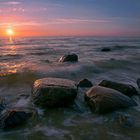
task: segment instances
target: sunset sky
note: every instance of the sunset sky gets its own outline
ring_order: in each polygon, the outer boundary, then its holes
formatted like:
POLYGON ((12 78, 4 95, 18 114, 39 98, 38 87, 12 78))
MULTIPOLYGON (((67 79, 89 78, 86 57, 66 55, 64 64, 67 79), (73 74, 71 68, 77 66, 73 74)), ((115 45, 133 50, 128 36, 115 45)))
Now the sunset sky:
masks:
POLYGON ((64 36, 73 35, 85 35, 102 36, 117 35, 136 36, 140 36, 140 0, 0 0, 0 36, 4 36, 6 34, 5 31, 8 27, 12 27, 14 31, 16 36, 55 36, 66 35, 64 36))

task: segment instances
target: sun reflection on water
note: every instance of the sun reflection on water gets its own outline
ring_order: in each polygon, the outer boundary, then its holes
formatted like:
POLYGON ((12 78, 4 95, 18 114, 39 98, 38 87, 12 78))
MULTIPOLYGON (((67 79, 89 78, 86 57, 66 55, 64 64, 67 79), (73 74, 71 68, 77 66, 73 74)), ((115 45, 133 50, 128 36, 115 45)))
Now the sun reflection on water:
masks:
POLYGON ((11 35, 9 38, 9 43, 12 44, 13 44, 13 39, 11 35))
MULTIPOLYGON (((18 59, 20 55, 18 54, 17 47, 16 45, 9 45, 4 47, 7 48, 4 50, 7 50, 1 53, 2 54, 1 56, 0 71, 0 77, 9 75, 14 74, 16 74, 25 64, 22 62, 17 61, 20 59, 18 59)), ((13 40, 9 40, 11 44, 12 42, 13 44, 13 40)))
POLYGON ((0 77, 14 74, 18 73, 25 65, 25 63, 11 63, 7 62, 9 63, 4 63, 0 64, 0 77))
POLYGON ((18 54, 17 53, 17 47, 13 45, 9 47, 9 54, 14 55, 18 54))

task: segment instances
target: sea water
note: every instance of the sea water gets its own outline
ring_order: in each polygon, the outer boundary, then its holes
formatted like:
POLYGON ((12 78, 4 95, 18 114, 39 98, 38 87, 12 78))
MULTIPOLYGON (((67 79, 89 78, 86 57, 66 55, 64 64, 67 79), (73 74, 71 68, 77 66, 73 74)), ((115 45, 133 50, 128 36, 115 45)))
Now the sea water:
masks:
MULTIPOLYGON (((95 86, 104 79, 134 85, 137 89, 136 81, 140 76, 140 38, 136 37, 31 37, 29 38, 13 38, 12 41, 6 38, 0 38, 0 97, 5 98, 5 100, 10 100, 20 94, 31 94, 31 89, 33 84, 36 79, 47 77, 53 77, 70 79, 76 82, 84 78, 87 78, 92 81, 95 86), (79 61, 75 63, 60 63, 58 58, 69 53, 75 53, 79 56, 79 61), (112 50, 108 52, 102 52, 101 49, 107 47, 112 50)), ((109 140, 118 140, 122 139, 131 140, 140 140, 140 106, 123 111, 119 111, 104 115, 98 115, 91 112, 84 100, 84 93, 87 91, 80 89, 74 104, 68 108, 64 108, 52 109, 54 110, 37 108, 38 114, 37 119, 32 119, 23 126, 9 130, 0 130, 0 140, 46 140, 86 140, 102 140, 100 139, 109 140), (126 115, 133 119, 134 123, 133 127, 126 127, 114 119, 116 114, 117 113, 121 113, 126 115)), ((134 97, 135 101, 140 104, 139 97, 134 97)))

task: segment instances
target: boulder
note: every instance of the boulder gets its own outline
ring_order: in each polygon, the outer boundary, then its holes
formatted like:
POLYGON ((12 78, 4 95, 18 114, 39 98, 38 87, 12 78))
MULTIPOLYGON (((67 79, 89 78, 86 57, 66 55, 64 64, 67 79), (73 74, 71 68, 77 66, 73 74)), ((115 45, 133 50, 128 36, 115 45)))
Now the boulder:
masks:
POLYGON ((140 78, 137 79, 137 84, 140 90, 140 78))
POLYGON ((92 87, 93 86, 92 82, 87 79, 84 79, 82 80, 78 83, 77 87, 92 87))
POLYGON ((98 85, 101 86, 114 89, 117 90, 122 93, 130 97, 134 95, 138 95, 138 93, 136 89, 136 88, 131 85, 120 83, 115 82, 107 80, 104 80, 98 85))
POLYGON ((24 124, 32 115, 31 111, 27 109, 21 108, 8 108, 10 109, 6 109, 1 112, 0 117, 0 127, 3 128, 8 128, 15 127, 19 125, 24 124))
POLYGON ((30 98, 29 100, 29 96, 22 96, 24 95, 20 96, 9 103, 5 109, 1 112, 0 117, 0 127, 5 129, 6 128, 12 128, 20 125, 23 124, 36 113, 35 109, 31 103, 30 98))
POLYGON ((36 80, 33 86, 33 90, 32 94, 33 102, 38 105, 42 106, 51 107, 64 107, 72 103, 77 95, 77 88, 74 81, 69 80, 65 79, 55 78, 44 78, 42 79, 36 80))
POLYGON ((59 62, 77 62, 78 60, 78 55, 77 55, 73 53, 72 54, 68 54, 63 56, 59 59, 59 62))
POLYGON ((113 89, 108 88, 99 86, 95 86, 97 87, 93 87, 88 90, 85 95, 85 99, 89 106, 90 106, 91 110, 95 112, 96 113, 107 113, 111 111, 114 111, 118 109, 125 108, 133 106, 136 106, 137 104, 132 99, 127 96, 126 96, 118 91, 117 91, 113 89))
POLYGON ((111 51, 111 48, 107 47, 105 47, 101 49, 101 52, 107 52, 111 51))

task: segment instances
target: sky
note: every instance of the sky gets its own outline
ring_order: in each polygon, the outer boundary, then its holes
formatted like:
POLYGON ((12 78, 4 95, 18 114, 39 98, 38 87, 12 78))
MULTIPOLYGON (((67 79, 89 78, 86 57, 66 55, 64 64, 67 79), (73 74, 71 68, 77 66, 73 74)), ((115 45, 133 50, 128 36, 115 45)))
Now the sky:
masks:
POLYGON ((0 36, 5 36, 5 31, 8 27, 12 27, 14 31, 16 36, 69 36, 73 35, 90 36, 140 36, 140 0, 0 0, 0 36))

